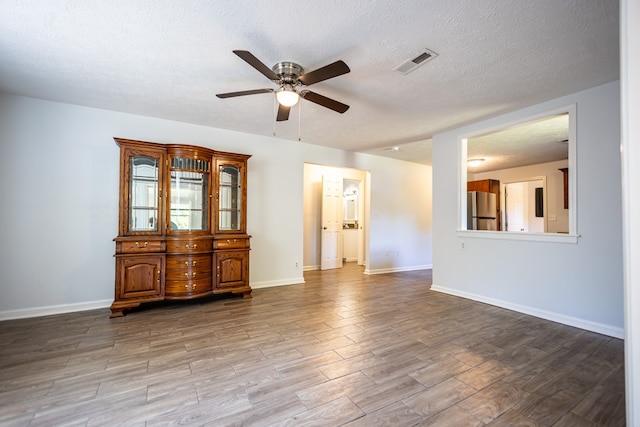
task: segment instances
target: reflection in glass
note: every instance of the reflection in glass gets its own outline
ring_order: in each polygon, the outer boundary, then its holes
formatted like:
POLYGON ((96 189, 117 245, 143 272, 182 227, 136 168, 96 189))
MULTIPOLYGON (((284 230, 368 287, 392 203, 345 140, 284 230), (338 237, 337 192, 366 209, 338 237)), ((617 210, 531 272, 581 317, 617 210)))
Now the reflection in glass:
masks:
POLYGON ((208 230, 208 178, 209 162, 205 161, 187 158, 171 158, 171 164, 170 213, 170 230, 208 230))
POLYGON ((159 178, 158 159, 147 156, 133 156, 130 160, 130 174, 129 215, 129 231, 158 231, 158 192, 159 178))
POLYGON ((219 230, 240 230, 241 220, 241 181, 240 168, 232 165, 225 165, 220 166, 219 177, 219 230))

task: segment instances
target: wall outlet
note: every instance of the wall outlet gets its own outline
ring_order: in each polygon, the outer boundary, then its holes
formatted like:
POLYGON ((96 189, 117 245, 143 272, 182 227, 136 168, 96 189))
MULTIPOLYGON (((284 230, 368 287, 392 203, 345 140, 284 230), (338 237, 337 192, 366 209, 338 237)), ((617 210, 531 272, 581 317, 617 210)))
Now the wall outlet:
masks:
POLYGON ((554 214, 550 214, 549 217, 549 221, 556 221, 557 219, 556 215, 554 214))
POLYGON ((463 242, 461 242, 460 245, 461 250, 465 250, 465 243, 463 242))

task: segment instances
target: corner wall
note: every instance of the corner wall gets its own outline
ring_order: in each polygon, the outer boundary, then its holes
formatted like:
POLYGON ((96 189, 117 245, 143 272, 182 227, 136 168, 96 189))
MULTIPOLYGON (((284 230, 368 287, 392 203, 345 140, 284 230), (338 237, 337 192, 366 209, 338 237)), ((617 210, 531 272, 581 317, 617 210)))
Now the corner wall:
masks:
POLYGON ((622 338, 623 330, 622 242, 621 218, 619 82, 614 82, 438 135, 433 138, 434 222, 433 289, 489 303, 622 338), (505 123, 511 123, 573 104, 577 104, 577 210, 579 239, 577 244, 457 237, 459 204, 459 178, 458 137, 505 123))

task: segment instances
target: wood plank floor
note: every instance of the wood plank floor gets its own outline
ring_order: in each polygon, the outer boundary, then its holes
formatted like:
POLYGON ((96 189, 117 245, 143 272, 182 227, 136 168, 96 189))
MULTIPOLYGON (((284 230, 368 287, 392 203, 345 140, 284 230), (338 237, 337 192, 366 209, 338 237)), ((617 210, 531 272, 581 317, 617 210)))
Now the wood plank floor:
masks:
POLYGON ((274 426, 568 426, 625 425, 623 341, 609 337, 429 290, 431 282, 430 270, 369 276, 362 274, 362 268, 350 263, 340 270, 305 273, 306 284, 254 290, 251 301, 235 297, 217 297, 204 301, 160 304, 137 310, 123 318, 109 319, 108 309, 0 322, 0 425, 21 426, 154 426, 159 425, 274 426))

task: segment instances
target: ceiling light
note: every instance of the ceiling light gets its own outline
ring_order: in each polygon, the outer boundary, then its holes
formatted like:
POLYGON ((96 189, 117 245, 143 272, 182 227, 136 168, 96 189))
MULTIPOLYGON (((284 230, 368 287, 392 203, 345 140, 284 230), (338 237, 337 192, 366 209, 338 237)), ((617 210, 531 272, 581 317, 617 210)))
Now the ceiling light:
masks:
POLYGON ((393 151, 399 151, 400 147, 396 146, 395 146, 390 149, 393 151))
POLYGON ((299 96, 297 92, 289 85, 284 85, 276 90, 276 98, 279 103, 284 106, 289 107, 293 106, 299 101, 299 96))
POLYGON ((480 158, 476 158, 472 159, 469 159, 468 162, 468 166, 473 167, 479 166, 486 159, 480 158))

